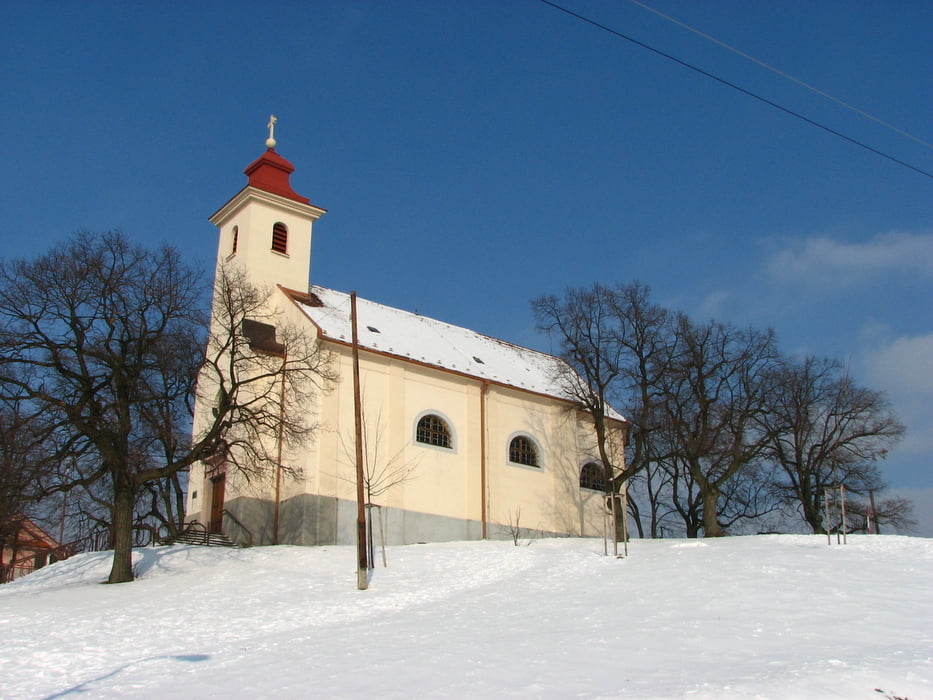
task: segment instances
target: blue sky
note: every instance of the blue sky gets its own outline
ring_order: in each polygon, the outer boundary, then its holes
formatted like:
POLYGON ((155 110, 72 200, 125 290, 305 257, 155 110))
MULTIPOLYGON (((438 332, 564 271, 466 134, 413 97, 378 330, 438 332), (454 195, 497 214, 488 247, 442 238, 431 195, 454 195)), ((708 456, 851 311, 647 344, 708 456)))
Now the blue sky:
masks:
MULTIPOLYGON (((121 229, 147 245, 168 241, 208 269, 216 256, 216 231, 206 219, 246 183, 242 169, 262 152, 269 113, 277 114, 278 151, 296 165, 293 187, 329 212, 315 227, 312 281, 548 351, 548 342, 535 332, 528 299, 569 286, 639 279, 651 286, 657 301, 700 317, 775 328, 783 349, 845 359, 860 383, 886 391, 910 429, 905 443, 890 455, 885 470, 892 487, 909 489, 923 512, 933 504, 933 181, 533 0, 387 2, 349 1, 328 3, 6 3, 0 32, 0 257, 35 256, 78 229, 121 229)), ((925 2, 691 2, 652 0, 651 6, 928 142, 933 142, 933 4, 925 2)), ((933 149, 857 115, 628 1, 563 0, 565 6, 931 173, 933 149)))

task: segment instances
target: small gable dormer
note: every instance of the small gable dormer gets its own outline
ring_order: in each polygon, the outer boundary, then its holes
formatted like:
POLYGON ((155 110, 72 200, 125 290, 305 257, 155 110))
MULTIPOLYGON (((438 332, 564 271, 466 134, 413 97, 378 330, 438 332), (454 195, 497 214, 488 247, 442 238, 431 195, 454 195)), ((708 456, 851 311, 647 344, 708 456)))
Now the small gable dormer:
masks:
POLYGON ((243 267, 254 284, 270 287, 280 284, 291 289, 302 290, 309 287, 313 223, 327 211, 311 204, 309 199, 295 192, 290 183, 290 176, 295 170, 294 166, 274 150, 275 142, 270 136, 267 150, 244 170, 248 178, 247 185, 209 219, 219 228, 218 265, 224 263, 243 267))

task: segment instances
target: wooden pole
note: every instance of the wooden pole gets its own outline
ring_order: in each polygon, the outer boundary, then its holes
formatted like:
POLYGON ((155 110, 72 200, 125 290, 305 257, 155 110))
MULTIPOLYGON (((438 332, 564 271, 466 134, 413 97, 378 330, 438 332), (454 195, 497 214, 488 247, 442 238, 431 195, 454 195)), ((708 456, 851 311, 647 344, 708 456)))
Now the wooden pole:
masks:
POLYGON ((831 546, 831 527, 829 517, 829 489, 824 487, 824 518, 827 537, 827 544, 831 546))
POLYGON ((845 489, 844 484, 840 484, 841 519, 842 523, 842 528, 843 544, 847 544, 847 515, 846 510, 845 489))
POLYGON ((362 417, 357 319, 356 291, 350 293, 351 309, 354 407, 355 422, 357 497, 357 539, 358 561, 358 590, 366 590, 368 586, 368 560, 364 484, 362 417))
POLYGON ((64 546, 65 542, 65 525, 67 509, 67 498, 68 492, 64 490, 62 493, 63 497, 61 518, 60 523, 60 529, 58 545, 64 546))
MULTIPOLYGON (((834 511, 837 513, 841 513, 840 508, 838 500, 839 487, 838 486, 833 489, 833 499, 834 511)), ((836 531, 837 545, 841 544, 841 537, 839 529, 837 527, 836 531)), ((840 525, 841 528, 841 522, 840 525)))
POLYGON ((609 555, 609 507, 603 509, 603 556, 608 557, 609 555))
POLYGON ((385 536, 385 530, 383 518, 382 506, 377 506, 377 511, 379 519, 379 524, 381 547, 383 566, 387 567, 386 547, 385 536))
POLYGON ((619 554, 618 549, 618 522, 617 493, 613 492, 611 498, 611 513, 612 521, 611 525, 612 529, 613 553, 614 557, 618 558, 619 554))

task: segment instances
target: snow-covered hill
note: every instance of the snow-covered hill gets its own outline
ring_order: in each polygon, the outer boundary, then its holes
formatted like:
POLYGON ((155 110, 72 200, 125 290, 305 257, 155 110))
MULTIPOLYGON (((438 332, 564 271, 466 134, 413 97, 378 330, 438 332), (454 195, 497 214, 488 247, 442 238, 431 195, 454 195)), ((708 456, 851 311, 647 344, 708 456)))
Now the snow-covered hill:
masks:
POLYGON ((850 537, 848 546, 827 546, 825 536, 758 536, 706 541, 633 541, 628 559, 605 558, 601 540, 542 540, 516 548, 509 542, 452 543, 389 548, 389 568, 376 568, 369 591, 357 591, 353 548, 268 547, 236 551, 175 546, 137 551, 138 582, 115 586, 99 585, 110 569, 107 553, 81 555, 0 588, 0 698, 50 698, 836 698, 933 698, 933 540, 892 536, 850 537))

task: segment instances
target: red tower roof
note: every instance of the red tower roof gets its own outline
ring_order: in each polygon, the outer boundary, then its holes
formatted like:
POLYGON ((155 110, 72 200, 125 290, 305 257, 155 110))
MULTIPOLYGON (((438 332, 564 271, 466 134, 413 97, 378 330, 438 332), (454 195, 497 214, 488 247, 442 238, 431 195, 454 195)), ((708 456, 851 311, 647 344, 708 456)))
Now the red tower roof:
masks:
POLYGON ((248 185, 286 198, 306 204, 310 204, 310 200, 300 195, 293 190, 289 182, 289 176, 295 169, 293 165, 270 148, 262 155, 247 167, 244 172, 249 178, 248 185))

